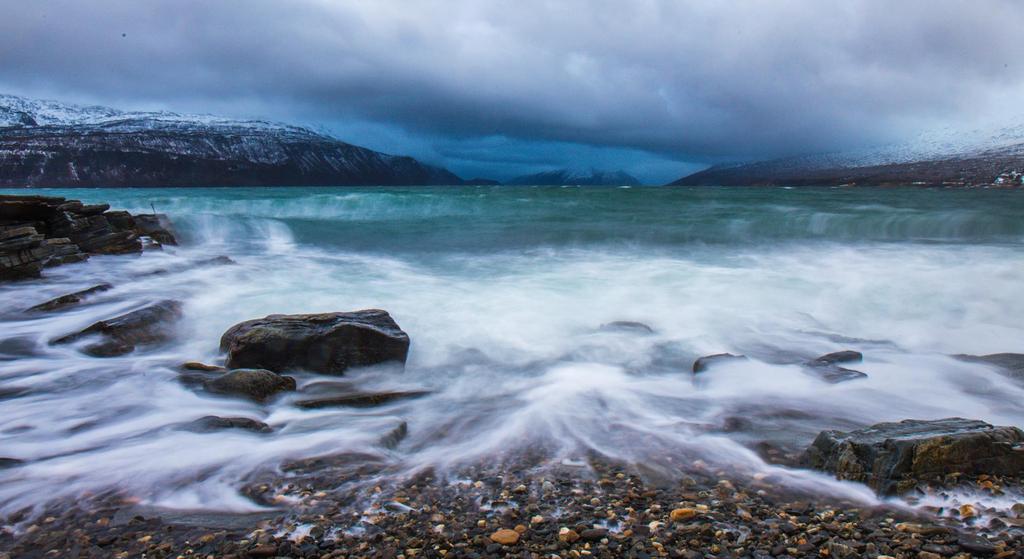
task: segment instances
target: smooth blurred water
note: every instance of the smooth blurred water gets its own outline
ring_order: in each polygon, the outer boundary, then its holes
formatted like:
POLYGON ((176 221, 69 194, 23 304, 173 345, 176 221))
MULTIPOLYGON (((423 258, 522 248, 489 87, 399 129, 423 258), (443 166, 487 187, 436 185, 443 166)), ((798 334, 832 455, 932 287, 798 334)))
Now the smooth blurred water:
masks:
MULTIPOLYGON (((90 189, 41 191, 139 212, 169 213, 184 244, 136 257, 96 257, 84 264, 48 269, 46 281, 0 285, 0 440, 0 455, 26 460, 25 466, 0 471, 0 513, 115 487, 145 503, 184 508, 250 510, 257 507, 236 493, 248 474, 292 458, 354 450, 378 455, 406 471, 429 465, 442 470, 481 460, 499 461, 526 448, 543 450, 554 460, 596 452, 673 471, 698 459, 754 472, 772 469, 751 450, 761 440, 799 449, 823 428, 848 428, 888 420, 961 416, 1024 426, 1024 385, 984 366, 956 361, 949 354, 1024 351, 1024 192, 1010 191, 848 189, 423 187, 419 188, 90 189), (274 313, 343 311, 374 307, 388 309, 413 340, 408 367, 354 371, 345 377, 361 390, 428 388, 432 396, 373 409, 301 410, 290 405, 298 394, 264 405, 198 394, 178 383, 176 365, 189 360, 216 361, 219 336, 235 322, 274 313), (96 359, 48 340, 165 297, 185 301, 185 315, 175 344, 114 359, 96 359), (832 385, 808 373, 797 362, 841 348, 864 351, 866 379, 832 385), (172 427, 205 415, 254 417, 275 427, 269 436, 232 432, 195 435, 172 427), (105 281, 116 286, 89 304, 63 313, 28 315, 21 312, 33 304, 105 281), (753 359, 723 365, 695 379, 688 371, 697 356, 727 351, 753 359), (186 263, 225 253, 240 265, 181 270, 186 263), (383 449, 378 440, 404 420, 410 435, 395 449, 383 449), (600 325, 621 319, 646 323, 655 333, 601 330, 600 325), (173 273, 142 276, 159 268, 173 273)), ((783 472, 791 483, 857 493, 807 472, 783 472)), ((299 373, 300 389, 325 379, 299 373)))

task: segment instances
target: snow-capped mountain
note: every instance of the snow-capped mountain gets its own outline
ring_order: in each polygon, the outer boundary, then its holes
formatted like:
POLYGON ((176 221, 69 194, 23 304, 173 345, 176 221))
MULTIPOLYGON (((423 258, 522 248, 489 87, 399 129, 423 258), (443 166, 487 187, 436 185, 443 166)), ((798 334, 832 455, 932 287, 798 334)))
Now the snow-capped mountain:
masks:
POLYGON ((82 106, 0 94, 0 186, 16 187, 39 186, 208 186, 247 185, 251 186, 388 185, 462 184, 462 179, 444 169, 423 164, 410 157, 389 155, 362 148, 304 128, 261 121, 236 120, 206 115, 185 115, 167 112, 127 112, 106 107, 82 106))
POLYGON ((505 184, 522 185, 583 185, 592 186, 597 185, 630 186, 640 185, 640 181, 635 177, 623 171, 578 170, 560 169, 516 177, 505 184))
POLYGON ((909 142, 841 152, 806 155, 749 163, 717 165, 674 181, 673 185, 917 185, 941 186, 1019 185, 1024 168, 1024 124, 1013 124, 991 129, 960 130, 950 127, 924 132, 909 142))

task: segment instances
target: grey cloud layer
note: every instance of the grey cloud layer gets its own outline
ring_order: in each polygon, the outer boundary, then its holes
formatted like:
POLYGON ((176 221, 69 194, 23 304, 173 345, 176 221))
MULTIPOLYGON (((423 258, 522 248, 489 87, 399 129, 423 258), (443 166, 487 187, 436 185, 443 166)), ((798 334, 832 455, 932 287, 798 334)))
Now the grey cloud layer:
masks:
POLYGON ((922 126, 1017 110, 1024 88, 1024 44, 1020 39, 1024 3, 1013 0, 957 1, 751 1, 741 2, 465 0, 355 1, 301 0, 284 1, 114 0, 101 1, 2 0, 4 17, 0 18, 0 87, 130 106, 153 104, 176 108, 247 111, 275 118, 334 121, 353 119, 384 123, 431 137, 458 139, 494 136, 647 150, 681 160, 760 156, 823 149, 889 139, 922 126))

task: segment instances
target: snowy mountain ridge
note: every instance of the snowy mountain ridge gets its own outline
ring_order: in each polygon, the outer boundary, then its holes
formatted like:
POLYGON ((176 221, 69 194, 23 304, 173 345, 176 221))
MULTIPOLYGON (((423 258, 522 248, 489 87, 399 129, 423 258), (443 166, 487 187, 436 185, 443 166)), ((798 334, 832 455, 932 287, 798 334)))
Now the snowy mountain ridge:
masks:
POLYGON ((284 186, 462 184, 462 179, 444 169, 423 164, 410 157, 385 154, 353 145, 306 128, 257 120, 237 120, 208 115, 187 115, 169 112, 129 112, 101 106, 84 106, 0 94, 0 186, 24 187, 35 186, 284 186))
POLYGON ((91 126, 111 128, 149 126, 191 126, 232 127, 241 129, 287 131, 292 133, 308 135, 321 135, 305 128, 259 120, 243 120, 226 118, 213 115, 183 114, 166 111, 124 111, 108 107, 95 105, 90 106, 73 104, 50 100, 40 100, 0 93, 0 128, 28 126, 91 126))

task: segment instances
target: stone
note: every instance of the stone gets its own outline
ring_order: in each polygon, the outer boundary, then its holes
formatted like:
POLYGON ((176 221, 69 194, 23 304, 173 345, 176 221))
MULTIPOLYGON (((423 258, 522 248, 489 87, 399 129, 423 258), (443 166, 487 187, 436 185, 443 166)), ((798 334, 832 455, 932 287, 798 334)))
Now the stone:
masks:
POLYGON ((813 360, 813 363, 832 365, 840 363, 844 363, 863 362, 863 354, 860 352, 852 350, 844 350, 841 351, 825 354, 813 360))
POLYGON ((747 360, 746 356, 727 353, 721 353, 700 357, 693 363, 692 370, 694 374, 706 371, 713 365, 725 362, 732 362, 736 361, 747 360))
POLYGON ((827 382, 834 384, 858 379, 867 378, 868 375, 860 371, 841 367, 837 364, 842 363, 862 362, 864 354, 851 350, 844 350, 823 355, 804 364, 810 373, 827 382))
POLYGON ((226 372, 227 370, 225 367, 205 364, 200 362, 191 361, 181 364, 181 369, 192 371, 215 372, 226 372))
POLYGON ((153 345, 165 342, 171 339, 173 334, 173 324, 182 317, 182 303, 172 300, 164 300, 114 318, 99 321, 80 331, 51 341, 55 345, 71 343, 85 338, 98 337, 99 341, 84 348, 85 353, 97 357, 108 357, 122 355, 133 352, 139 345, 153 345))
POLYGON ((244 397, 258 402, 262 402, 283 391, 292 391, 296 389, 296 383, 293 377, 279 375, 269 370, 255 369, 235 369, 202 383, 207 391, 218 394, 244 397))
POLYGON ((257 420, 243 417, 233 417, 205 416, 196 420, 183 425, 181 429, 199 433, 206 433, 232 429, 246 430, 264 434, 272 432, 272 430, 267 424, 257 420))
POLYGON ((408 434, 408 422, 402 421, 399 425, 390 431, 381 438, 380 441, 381 446, 390 449, 395 449, 408 434))
POLYGON ((95 294, 110 290, 113 286, 107 283, 102 283, 83 290, 64 295, 34 306, 27 310, 31 312, 48 312, 58 310, 81 303, 86 299, 95 294))
POLYGON ((585 541, 595 542, 600 540, 608 535, 608 530, 601 528, 589 528, 591 529, 586 529, 580 532, 580 538, 585 541))
POLYGON ((678 508, 671 511, 670 516, 670 520, 673 522, 679 522, 689 520, 697 516, 699 511, 691 508, 678 508))
POLYGON ((566 527, 564 527, 559 530, 558 537, 559 541, 567 543, 574 543, 580 539, 580 535, 574 530, 570 529, 566 527))
POLYGON ((984 422, 959 418, 948 418, 934 421, 906 420, 896 423, 882 423, 852 432, 822 431, 806 452, 805 459, 811 467, 833 473, 839 479, 863 482, 882 494, 889 494, 908 489, 919 481, 943 477, 947 474, 956 473, 967 475, 1018 475, 1024 468, 1024 432, 1015 427, 996 427, 984 422))
POLYGON ((510 546, 515 544, 519 541, 520 535, 517 531, 509 529, 501 529, 491 534, 490 539, 494 542, 506 546, 510 546))
POLYGON ((980 355, 969 355, 963 354, 952 356, 962 361, 989 365, 995 367, 1002 372, 1014 378, 1024 381, 1024 354, 1018 353, 996 353, 998 354, 980 355))
POLYGON ((427 395, 430 391, 393 391, 391 392, 367 393, 360 393, 296 401, 295 405, 301 408, 312 409, 331 407, 374 407, 395 401, 421 397, 427 395))
POLYGON ((646 324, 634 321, 615 321, 603 324, 598 328, 602 331, 610 331, 629 332, 639 334, 651 334, 655 333, 654 329, 646 324))
POLYGON ((240 323, 229 329, 221 338, 220 348, 227 353, 227 367, 232 368, 262 368, 280 372, 295 369, 327 374, 342 374, 349 368, 390 362, 405 363, 409 347, 409 337, 384 310, 361 310, 363 311, 297 315, 273 315, 240 323))
POLYGON ((173 232, 173 228, 169 219, 165 214, 139 214, 134 217, 135 229, 139 235, 148 237, 162 245, 177 245, 177 239, 173 232))

